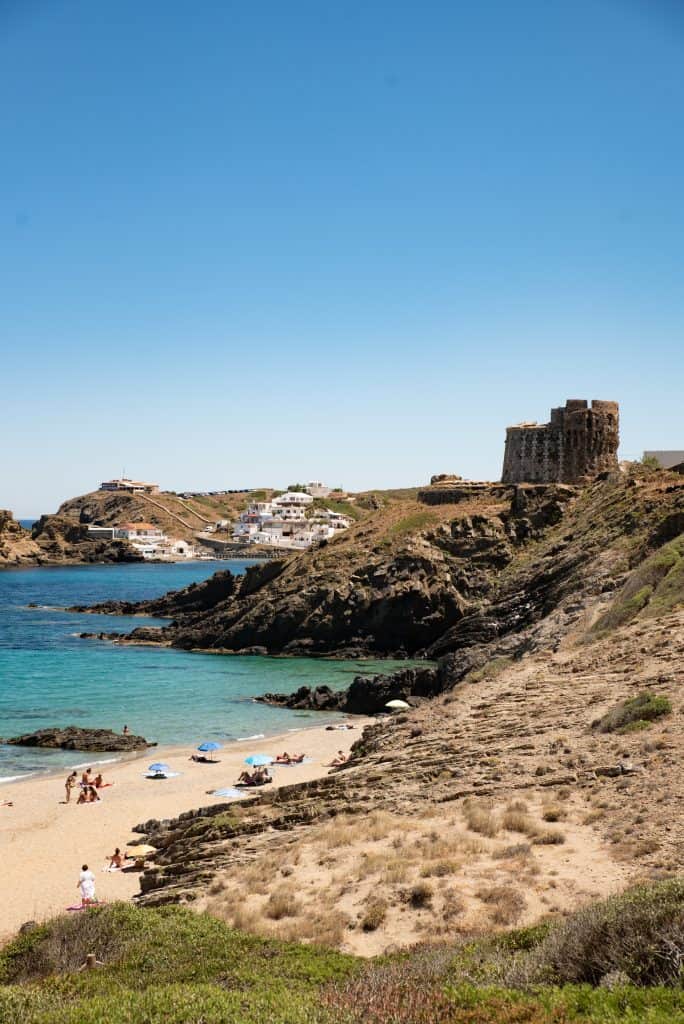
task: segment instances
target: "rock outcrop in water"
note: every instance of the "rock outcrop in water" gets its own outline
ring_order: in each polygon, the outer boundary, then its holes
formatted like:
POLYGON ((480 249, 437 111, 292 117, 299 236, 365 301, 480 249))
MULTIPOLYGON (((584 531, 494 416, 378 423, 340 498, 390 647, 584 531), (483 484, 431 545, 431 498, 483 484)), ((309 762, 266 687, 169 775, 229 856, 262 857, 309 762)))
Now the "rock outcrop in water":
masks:
POLYGON ((82 751, 90 753, 118 751, 134 751, 156 746, 156 743, 148 741, 142 736, 117 734, 108 729, 81 728, 73 726, 62 728, 47 728, 4 740, 8 745, 82 751))
POLYGON ((255 699, 262 702, 298 710, 340 711, 349 714, 369 715, 383 711, 388 701, 396 699, 419 698, 430 698, 443 691, 447 682, 444 673, 446 665, 434 667, 411 667, 386 676, 356 676, 348 688, 338 692, 325 685, 314 687, 303 686, 291 694, 269 693, 255 699))

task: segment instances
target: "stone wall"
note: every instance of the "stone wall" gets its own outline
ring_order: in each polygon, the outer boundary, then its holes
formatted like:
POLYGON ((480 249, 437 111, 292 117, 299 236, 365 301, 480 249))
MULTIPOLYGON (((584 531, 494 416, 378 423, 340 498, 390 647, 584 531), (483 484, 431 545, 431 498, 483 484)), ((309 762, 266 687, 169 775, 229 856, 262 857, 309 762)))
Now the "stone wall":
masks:
POLYGON ((535 483, 577 483, 595 476, 599 473, 617 469, 617 451, 619 443, 619 407, 617 402, 593 400, 590 406, 586 400, 567 400, 565 407, 552 408, 550 422, 542 425, 525 423, 507 428, 502 481, 506 483, 530 482, 535 483))

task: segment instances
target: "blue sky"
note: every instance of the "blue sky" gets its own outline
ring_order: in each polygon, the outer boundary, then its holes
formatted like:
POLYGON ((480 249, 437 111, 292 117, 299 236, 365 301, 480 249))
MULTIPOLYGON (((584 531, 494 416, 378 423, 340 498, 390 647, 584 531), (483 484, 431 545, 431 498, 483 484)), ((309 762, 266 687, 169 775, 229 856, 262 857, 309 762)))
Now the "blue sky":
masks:
POLYGON ((0 0, 0 375, 0 506, 34 516, 122 471, 178 489, 276 485, 311 477, 355 489, 416 484, 439 472, 497 478, 507 423, 538 418, 569 396, 620 400, 623 455, 637 457, 644 448, 684 447, 681 392, 684 366, 684 198, 684 15, 669 0, 539 0, 463 2, 236 2, 0 0))

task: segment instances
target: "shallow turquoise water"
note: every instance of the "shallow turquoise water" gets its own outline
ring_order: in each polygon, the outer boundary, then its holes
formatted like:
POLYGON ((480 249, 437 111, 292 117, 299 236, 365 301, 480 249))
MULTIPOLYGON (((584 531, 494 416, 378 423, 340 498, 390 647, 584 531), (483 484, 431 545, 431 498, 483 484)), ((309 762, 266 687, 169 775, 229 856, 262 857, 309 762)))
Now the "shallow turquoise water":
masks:
MULTIPOLYGON (((207 655, 164 649, 116 646, 106 642, 78 639, 81 631, 124 631, 146 623, 159 624, 160 620, 72 614, 55 610, 55 606, 89 604, 107 599, 141 600, 205 579, 221 568, 243 573, 248 561, 107 566, 103 565, 0 571, 0 736, 12 736, 52 725, 95 726, 120 730, 125 722, 131 730, 163 744, 194 743, 207 739, 228 742, 258 734, 270 734, 334 719, 334 715, 291 711, 254 703, 252 697, 267 691, 289 692, 301 685, 325 684, 343 689, 358 672, 387 671, 406 663, 207 655)), ((90 756, 92 764, 105 756, 11 747, 0 743, 0 780, 81 763, 90 756)))

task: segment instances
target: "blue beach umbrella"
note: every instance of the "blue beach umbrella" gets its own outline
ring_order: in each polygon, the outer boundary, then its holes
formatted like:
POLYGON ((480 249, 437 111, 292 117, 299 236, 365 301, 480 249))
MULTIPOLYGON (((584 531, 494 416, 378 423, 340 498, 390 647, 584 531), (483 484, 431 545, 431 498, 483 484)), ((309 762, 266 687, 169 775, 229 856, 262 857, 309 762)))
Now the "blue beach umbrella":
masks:
POLYGON ((214 751, 220 749, 222 745, 220 743, 213 741, 204 741, 197 749, 201 752, 207 752, 214 751))
POLYGON ((274 758, 268 755, 260 754, 254 754, 256 755, 251 755, 245 759, 245 764, 252 766, 263 766, 273 764, 274 758))
POLYGON ((159 762, 151 764, 148 768, 148 771, 158 773, 166 773, 170 771, 169 766, 164 763, 159 762))

